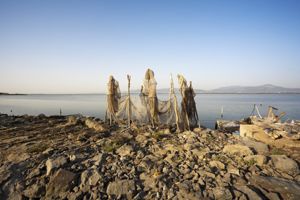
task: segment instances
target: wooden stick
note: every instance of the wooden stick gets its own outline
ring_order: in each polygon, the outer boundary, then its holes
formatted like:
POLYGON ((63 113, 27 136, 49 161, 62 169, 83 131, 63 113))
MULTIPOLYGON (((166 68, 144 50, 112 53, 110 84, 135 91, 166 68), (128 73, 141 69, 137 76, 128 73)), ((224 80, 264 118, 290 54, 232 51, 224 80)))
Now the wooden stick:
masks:
POLYGON ((177 98, 174 91, 174 84, 172 76, 172 74, 170 75, 171 83, 171 92, 170 96, 172 94, 174 98, 174 102, 175 106, 174 107, 175 111, 176 119, 177 132, 180 132, 179 119, 179 113, 178 109, 177 98))
POLYGON ((128 114, 127 112, 128 116, 128 127, 130 127, 131 123, 131 106, 130 91, 130 86, 131 76, 129 75, 127 75, 128 85, 128 114))

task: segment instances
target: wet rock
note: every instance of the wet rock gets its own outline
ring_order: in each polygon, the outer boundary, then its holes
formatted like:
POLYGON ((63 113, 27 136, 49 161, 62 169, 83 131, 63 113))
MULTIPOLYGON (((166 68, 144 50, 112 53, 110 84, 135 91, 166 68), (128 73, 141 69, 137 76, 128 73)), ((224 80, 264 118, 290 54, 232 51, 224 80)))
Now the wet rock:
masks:
POLYGON ((52 171, 57 168, 59 168, 63 166, 67 163, 67 159, 63 156, 59 156, 61 157, 58 157, 54 159, 49 159, 46 161, 46 165, 47 171, 46 175, 49 176, 52 171))
POLYGON ((239 156, 246 156, 253 155, 253 153, 249 147, 243 145, 237 144, 233 145, 227 145, 223 148, 223 152, 227 154, 239 156))
POLYGON ((294 160, 289 158, 285 155, 272 155, 270 156, 272 164, 278 169, 291 175, 298 175, 299 173, 299 168, 298 164, 294 160))
POLYGON ((124 196, 128 199, 132 199, 136 191, 135 182, 132 180, 117 180, 113 182, 108 183, 107 191, 106 191, 108 195, 116 197, 124 196))
POLYGON ((59 169, 50 179, 48 186, 47 184, 46 193, 46 197, 50 199, 61 198, 65 198, 70 190, 72 189, 75 184, 76 179, 76 175, 73 173, 64 169, 59 169))

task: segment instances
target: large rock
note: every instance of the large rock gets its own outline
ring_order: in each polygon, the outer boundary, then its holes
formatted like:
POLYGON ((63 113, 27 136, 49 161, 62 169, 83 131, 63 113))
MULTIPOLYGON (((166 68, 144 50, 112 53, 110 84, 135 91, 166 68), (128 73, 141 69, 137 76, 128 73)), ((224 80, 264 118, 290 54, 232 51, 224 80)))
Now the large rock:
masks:
POLYGON ((255 153, 263 155, 265 155, 269 153, 269 149, 268 145, 261 142, 258 142, 251 139, 247 137, 242 137, 241 143, 251 148, 255 151, 255 153))
POLYGON ((230 155, 242 156, 246 156, 253 155, 253 153, 249 147, 243 145, 237 144, 233 145, 227 145, 223 148, 223 152, 230 155))
POLYGON ((294 160, 289 158, 285 155, 272 155, 270 156, 272 164, 278 169, 288 174, 293 175, 295 176, 299 174, 299 168, 298 164, 294 160))
POLYGON ((47 173, 46 174, 47 176, 50 175, 50 174, 55 168, 59 168, 66 164, 67 163, 67 159, 63 156, 59 156, 61 157, 58 157, 54 159, 48 159, 46 162, 47 173))
POLYGON ((275 177, 259 176, 251 176, 249 180, 251 184, 256 185, 258 185, 268 191, 273 193, 277 193, 280 194, 283 199, 300 199, 300 187, 299 183, 296 183, 296 182, 284 179, 275 177))
POLYGON ((224 170, 225 168, 225 166, 222 162, 218 161, 210 161, 209 164, 211 167, 214 167, 220 170, 224 170))
POLYGON ((61 198, 61 199, 65 198, 68 193, 73 187, 75 184, 76 179, 76 175, 73 173, 69 171, 63 169, 59 169, 50 179, 49 183, 47 186, 46 196, 48 199, 52 199, 61 198))
POLYGON ((110 182, 107 188, 107 194, 111 196, 119 197, 120 196, 124 196, 128 199, 132 199, 132 198, 134 194, 136 189, 135 184, 136 183, 132 180, 117 180, 113 182, 110 182))

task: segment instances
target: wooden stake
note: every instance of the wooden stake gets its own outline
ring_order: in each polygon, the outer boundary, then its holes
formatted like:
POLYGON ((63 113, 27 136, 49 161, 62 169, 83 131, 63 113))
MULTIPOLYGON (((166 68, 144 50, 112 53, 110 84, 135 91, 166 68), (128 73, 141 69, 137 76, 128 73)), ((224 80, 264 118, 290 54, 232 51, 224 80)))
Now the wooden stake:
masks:
POLYGON ((130 127, 131 123, 131 106, 130 91, 130 86, 131 76, 129 75, 127 75, 128 85, 128 114, 127 112, 128 116, 128 127, 130 127))
POLYGON ((174 107, 175 111, 176 119, 177 132, 178 132, 182 131, 180 130, 179 121, 179 113, 178 109, 177 98, 174 91, 174 84, 172 76, 172 74, 170 75, 171 83, 171 92, 170 96, 173 95, 174 99, 174 105, 175 103, 174 107))

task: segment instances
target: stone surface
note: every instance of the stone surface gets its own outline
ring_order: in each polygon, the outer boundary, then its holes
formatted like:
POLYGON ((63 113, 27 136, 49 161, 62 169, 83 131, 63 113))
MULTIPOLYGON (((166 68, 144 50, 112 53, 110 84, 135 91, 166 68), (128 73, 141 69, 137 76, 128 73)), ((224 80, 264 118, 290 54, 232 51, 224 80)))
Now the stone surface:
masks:
POLYGON ((284 199, 300 199, 300 187, 299 183, 292 181, 280 178, 275 177, 259 176, 252 176, 249 181, 250 181, 250 183, 254 185, 258 185, 268 191, 274 193, 278 193, 284 199))
POLYGON ((242 156, 246 156, 253 155, 253 153, 249 147, 243 145, 237 144, 233 145, 226 145, 223 150, 224 153, 232 155, 242 156))
POLYGON ((111 196, 120 197, 118 196, 123 196, 129 199, 133 199, 132 198, 134 194, 136 189, 135 186, 135 182, 132 180, 117 180, 113 182, 111 182, 109 183, 107 189, 107 194, 111 196))
POLYGON ((298 164, 294 160, 289 158, 285 155, 272 155, 270 156, 272 164, 278 169, 291 175, 295 175, 295 176, 299 174, 299 168, 298 164))
POLYGON ((255 162, 256 165, 261 166, 262 166, 267 163, 267 157, 263 155, 252 155, 244 157, 244 160, 248 162, 253 162, 251 161, 255 162))
POLYGON ((67 192, 68 192, 72 189, 75 184, 76 179, 76 175, 68 170, 60 169, 50 178, 49 184, 47 186, 46 190, 46 194, 47 198, 63 198, 67 196, 67 192))
POLYGON ((46 162, 47 173, 46 174, 47 176, 51 174, 50 173, 55 169, 63 166, 65 166, 63 165, 67 163, 67 159, 63 156, 59 156, 59 157, 52 159, 48 159, 46 162))

